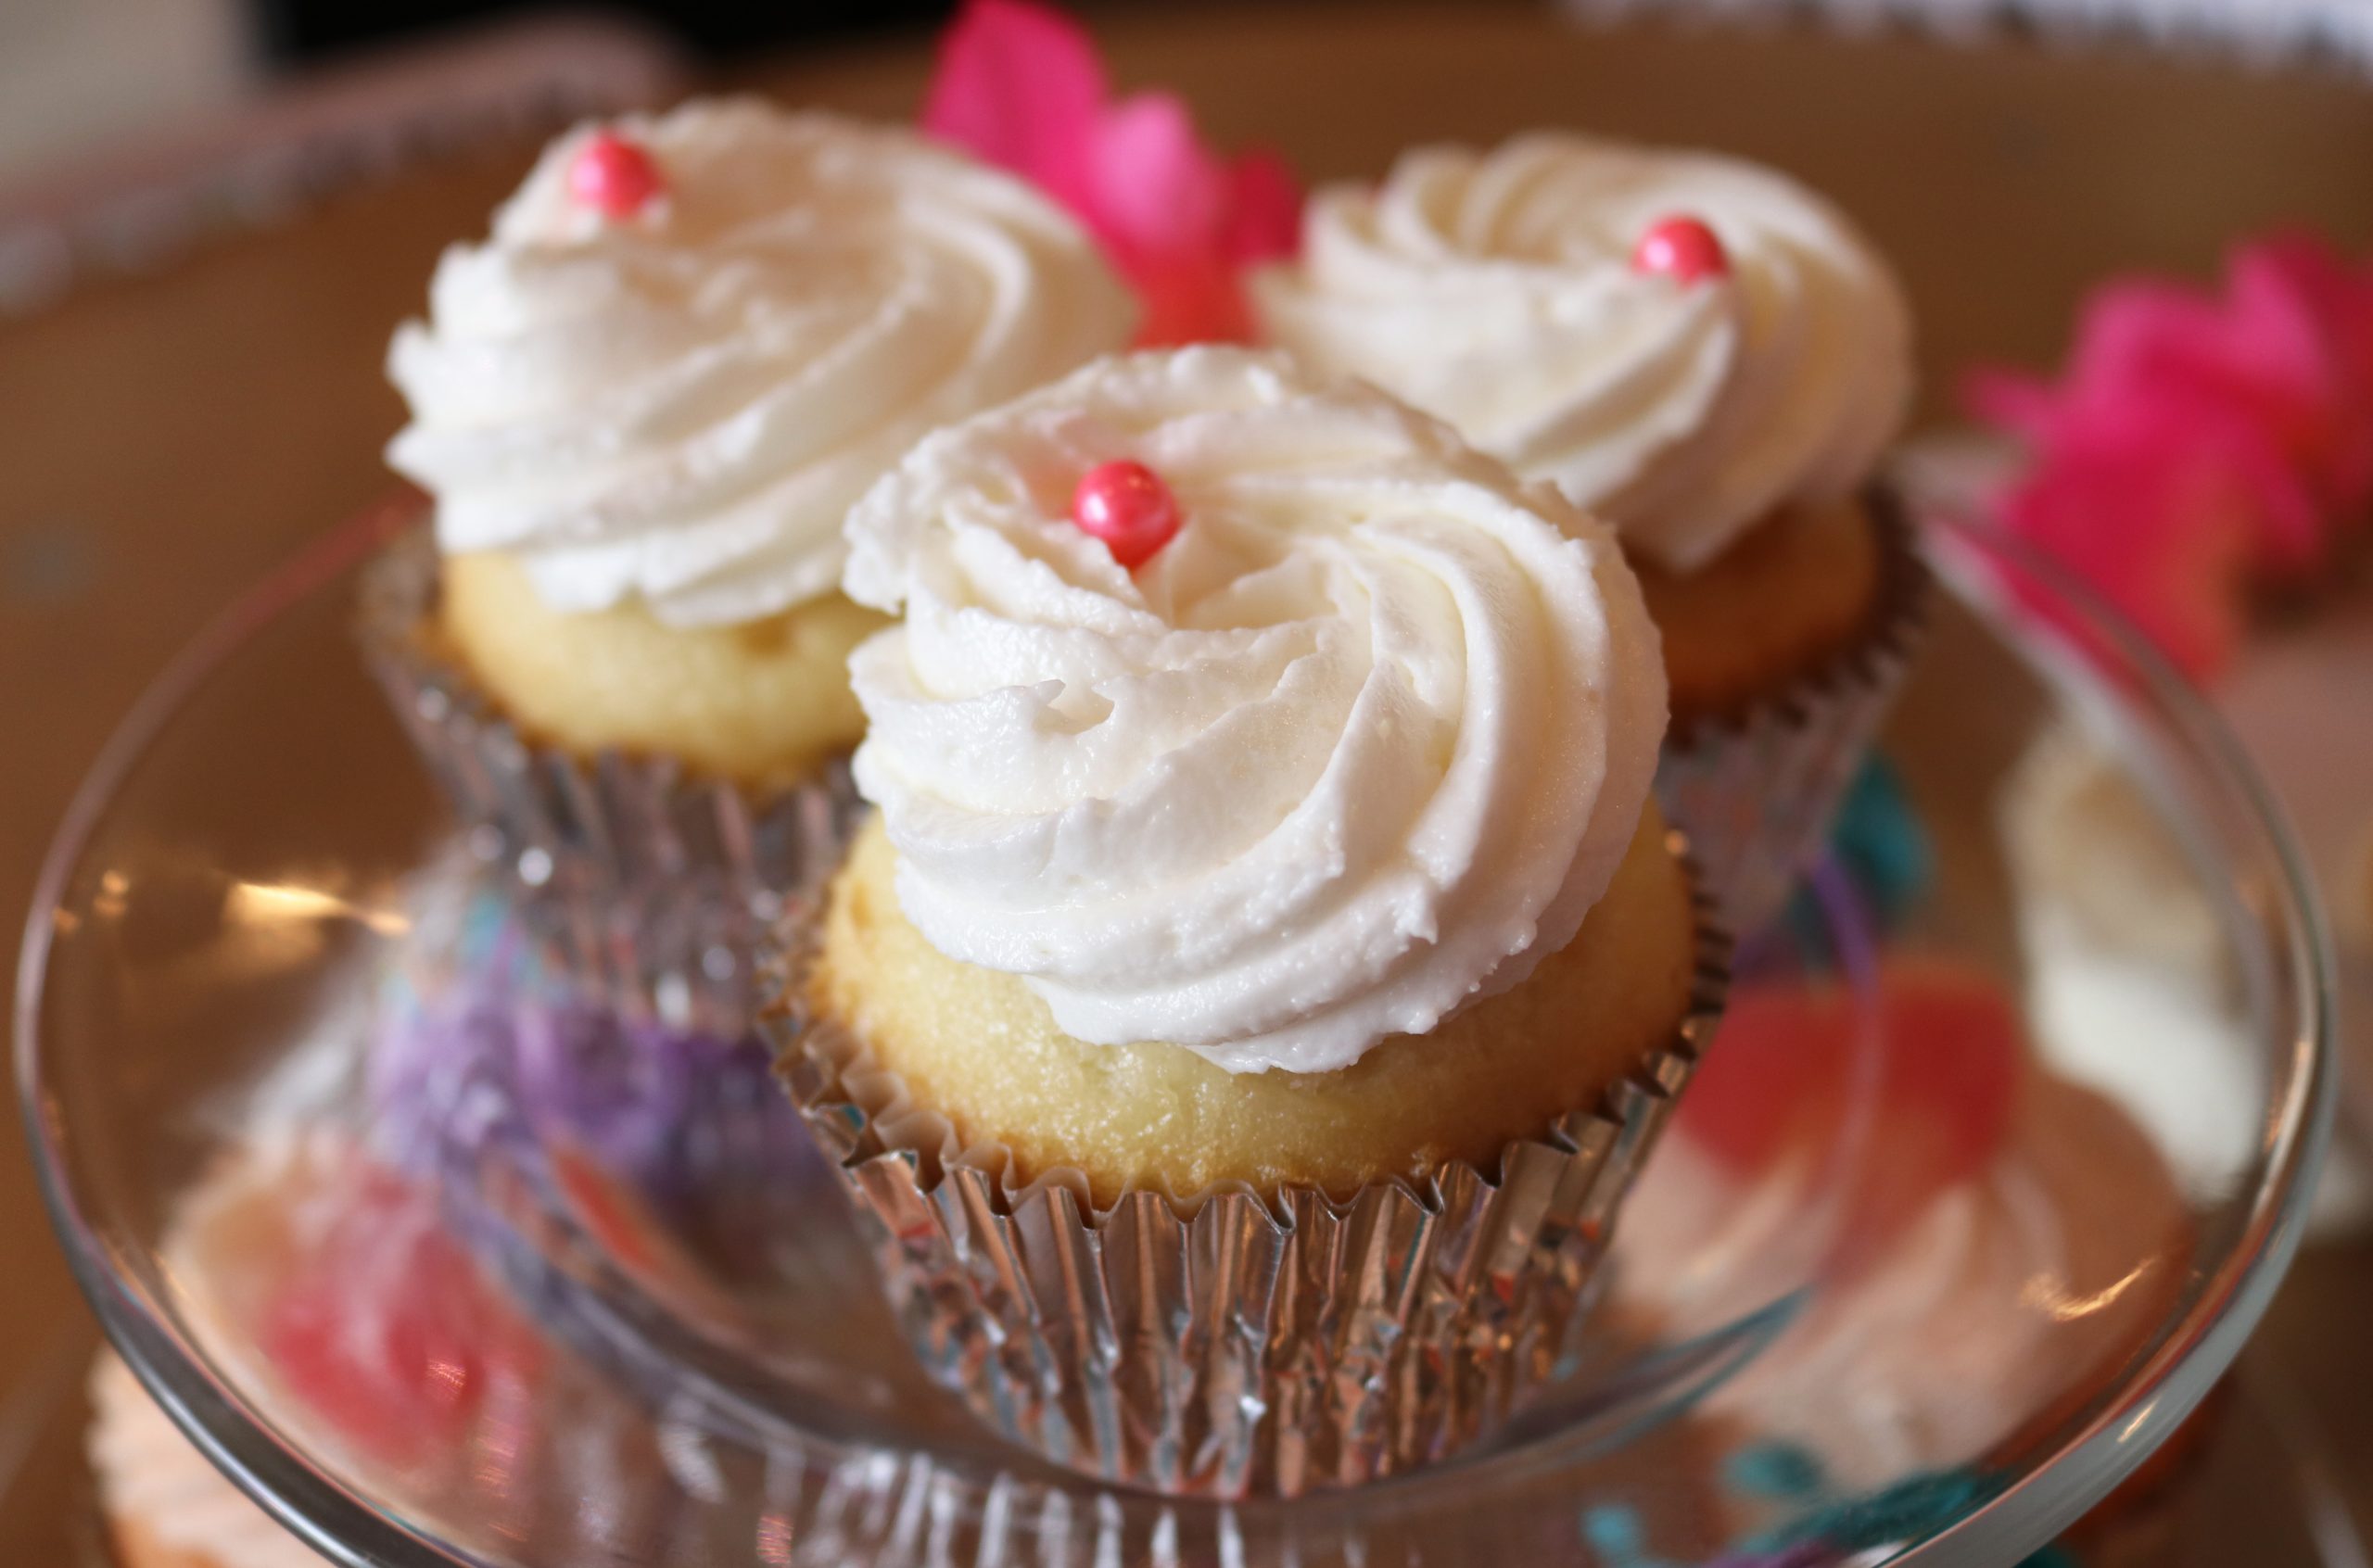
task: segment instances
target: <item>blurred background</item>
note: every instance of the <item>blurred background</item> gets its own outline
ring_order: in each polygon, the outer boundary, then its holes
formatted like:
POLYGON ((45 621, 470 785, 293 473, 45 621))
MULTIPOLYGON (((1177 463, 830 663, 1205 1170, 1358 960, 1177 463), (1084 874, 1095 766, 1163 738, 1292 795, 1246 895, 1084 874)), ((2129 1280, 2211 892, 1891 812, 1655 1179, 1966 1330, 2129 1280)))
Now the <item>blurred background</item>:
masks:
MULTIPOLYGON (((418 308, 438 250, 477 232, 545 136, 574 119, 726 86, 888 118, 911 116, 946 5, 917 0, 530 6, 451 0, 0 0, 0 925, 29 904, 44 848, 108 733, 177 648, 274 565, 387 488, 378 450, 401 416, 380 364, 393 325, 418 308)), ((1083 5, 1123 87, 1175 86, 1217 145, 1274 145, 1307 181, 1375 174, 1393 146, 1557 123, 1740 151, 1800 173, 1852 211, 1900 266, 1921 321, 1923 434, 1962 432, 1964 378, 1990 363, 2049 371, 2067 355, 2083 302, 2105 281, 2140 272, 2210 290, 2237 245, 2298 228, 2361 259, 2373 236, 2373 0, 1735 0, 1214 5, 1083 5)), ((49 1236, 12 1116, 0 1132, 0 1562, 35 1562, 24 1509, 75 1462, 52 1410, 82 1375, 93 1334, 49 1236)), ((2351 770, 2309 828, 2332 879, 2342 945, 2372 942, 2373 725, 2362 553, 2314 595, 2316 626, 2353 638, 2356 664, 2316 664, 2314 703, 2290 680, 2247 700, 2253 665, 2218 688, 2265 760, 2309 775, 2351 770)), ((2349 1493, 2373 1512, 2373 1255, 2340 1191, 2326 1245, 2305 1257, 2266 1334, 2302 1367, 2329 1370, 2321 1347, 2354 1342, 2351 1376, 2303 1378, 2306 1414, 2349 1493)))
MULTIPOLYGON (((297 73, 507 18, 550 14, 553 8, 483 0, 13 0, 0 14, 0 185, 37 173, 54 161, 138 132, 180 123, 232 105, 297 73)), ((653 2, 592 7, 606 19, 647 29, 653 42, 680 48, 690 57, 712 61, 745 50, 928 21, 948 8, 926 0, 865 0, 750 6, 716 0, 675 6, 653 2)))

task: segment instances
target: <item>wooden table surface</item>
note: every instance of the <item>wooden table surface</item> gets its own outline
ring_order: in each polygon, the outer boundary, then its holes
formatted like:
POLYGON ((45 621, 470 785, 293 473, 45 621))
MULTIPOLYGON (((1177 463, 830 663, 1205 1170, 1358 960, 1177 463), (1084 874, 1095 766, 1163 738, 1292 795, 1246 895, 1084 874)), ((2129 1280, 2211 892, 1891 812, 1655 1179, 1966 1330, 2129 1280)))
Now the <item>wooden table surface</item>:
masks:
MULTIPOLYGON (((1273 142, 1310 178, 1374 174, 1407 142, 1563 124, 1746 152, 1802 174, 1856 213, 1902 268, 1921 316, 1928 419, 1947 417, 1955 376, 1978 360, 2050 360, 2082 290, 2112 271, 2138 266, 2203 276, 2232 240, 2280 222, 2310 222, 2360 250, 2373 235, 2373 90, 2341 79, 2000 44, 1972 47, 1897 35, 1845 40, 1803 32, 1577 27, 1517 6, 1428 8, 1319 4, 1305 7, 1131 9, 1098 19, 1123 83, 1178 87, 1220 143, 1273 142)), ((448 239, 474 233, 524 169, 528 148, 455 153, 326 200, 283 226, 223 239, 153 275, 95 284, 0 329, 0 729, 11 740, 0 778, 0 910, 24 908, 42 852, 76 781, 135 693, 207 617, 301 543, 385 488, 378 449, 400 415, 380 369, 389 328, 421 303, 432 259, 448 239)), ((2329 1424, 2365 1518, 2373 1519, 2373 1248, 2357 1243, 2310 1254, 2266 1331, 2329 1424)), ((29 1376, 49 1343, 46 1326, 79 1311, 32 1191, 15 1118, 0 1120, 0 1390, 29 1376)), ((751 64, 733 82, 801 102, 889 116, 910 115, 927 57, 919 40, 902 40, 751 64)))

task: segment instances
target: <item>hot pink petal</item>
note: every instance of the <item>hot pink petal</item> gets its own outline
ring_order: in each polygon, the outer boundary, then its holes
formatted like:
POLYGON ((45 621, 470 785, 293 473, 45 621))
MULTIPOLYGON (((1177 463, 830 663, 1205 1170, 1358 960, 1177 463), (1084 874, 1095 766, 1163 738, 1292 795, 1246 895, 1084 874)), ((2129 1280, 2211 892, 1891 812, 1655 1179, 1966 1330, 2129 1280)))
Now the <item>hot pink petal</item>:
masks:
POLYGON ((2195 676, 2214 672, 2242 635, 2250 583, 2317 571, 2329 560, 2334 538, 2373 518, 2373 267, 2350 264, 2320 239, 2287 234, 2236 249, 2221 294, 2151 279, 2120 279, 2097 290, 2084 308, 2066 369, 2056 384, 1985 371, 1964 382, 1964 400, 1974 415, 2018 434, 2031 449, 2031 471, 2000 499, 2004 521, 2085 575, 2195 676))
POLYGON ((2195 680, 2212 677, 2229 659, 2242 628, 2241 598, 2254 531, 2252 498, 2235 484, 2213 453, 2188 459, 2179 439, 2135 430, 2063 448, 2002 499, 1999 510, 2004 523, 2084 579, 2195 680))
POLYGON ((2252 487, 2270 494, 2286 488, 2306 499, 2265 508, 2265 564, 2279 573, 2309 570, 2324 560, 2333 519, 2322 513, 2353 505, 2373 470, 2373 412, 2342 367, 2334 300, 2316 298, 2320 281, 2311 250, 2267 252, 2252 247, 2237 254, 2226 298, 2210 301, 2162 285, 2124 285, 2107 292, 2087 313, 2067 386, 2067 417, 2089 421, 2128 400, 2189 411, 2192 424, 2244 467, 2254 470, 2252 487), (2287 466, 2288 482, 2266 471, 2287 466))
POLYGON ((2236 310, 2268 357, 2278 354, 2287 373, 2280 385, 2288 398, 2282 411, 2290 445, 2310 467, 2329 503, 2344 525, 2359 523, 2373 497, 2373 272, 2354 272, 2329 245, 2309 235, 2284 235, 2238 250, 2230 266, 2236 310))
POLYGON ((1290 255, 1298 247, 1301 199, 1290 173, 1274 154, 1255 151, 1228 161, 1200 141, 1186 106, 1174 95, 1150 92, 1114 104, 1091 39, 1066 16, 1026 0, 970 0, 945 35, 922 120, 926 130, 1038 183, 1083 221, 1140 295, 1146 314, 1137 340, 1145 345, 1244 339, 1251 328, 1239 270, 1252 262, 1290 255))
POLYGON ((1227 215, 1230 186, 1227 170, 1199 141, 1186 104, 1174 95, 1149 92, 1106 109, 1098 120, 1090 156, 1094 180, 1096 226, 1110 240, 1139 258, 1217 252, 1227 215))
POLYGON ((1168 346, 1201 341, 1243 341, 1251 335, 1250 312, 1242 289, 1241 266, 1255 256, 1274 256, 1298 233, 1300 199, 1283 168, 1259 154, 1228 165, 1200 142, 1185 104, 1171 94, 1145 94, 1106 110, 1094 150, 1097 228, 1120 266, 1138 287, 1146 310, 1136 341, 1142 346, 1168 346))
POLYGON ((1138 347, 1158 348, 1208 342, 1246 342, 1251 339, 1253 325, 1241 278, 1236 268, 1215 254, 1156 259, 1141 268, 1136 278, 1145 310, 1136 340, 1138 347))
POLYGON ((1239 155, 1231 171, 1232 196, 1227 231, 1221 239, 1226 259, 1240 265, 1290 258, 1300 252, 1303 202, 1298 183, 1281 157, 1267 149, 1252 149, 1239 155))
POLYGON ((2048 383, 2026 373, 1986 366, 1965 374, 1961 385, 1961 404, 1975 418, 2016 433, 2034 444, 2047 440, 2059 419, 2060 398, 2055 389, 2048 383))
POLYGON ((926 132, 1031 181, 1076 212, 1084 212, 1092 196, 1091 152, 1108 89, 1102 63, 1085 29, 1058 10, 1023 0, 968 0, 941 39, 936 70, 926 95, 920 123, 926 132))

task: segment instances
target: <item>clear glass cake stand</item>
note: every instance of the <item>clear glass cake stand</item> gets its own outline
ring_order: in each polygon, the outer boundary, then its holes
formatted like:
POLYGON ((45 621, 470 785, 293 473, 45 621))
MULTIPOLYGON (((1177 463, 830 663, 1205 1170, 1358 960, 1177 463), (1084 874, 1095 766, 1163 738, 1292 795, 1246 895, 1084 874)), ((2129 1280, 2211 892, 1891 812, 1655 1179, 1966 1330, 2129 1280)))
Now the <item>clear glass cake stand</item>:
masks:
MULTIPOLYGON (((349 644, 355 566, 386 538, 384 515, 330 537, 222 618, 139 703, 79 797, 51 854, 23 951, 17 1068, 55 1226, 108 1334, 186 1435, 272 1513, 337 1563, 517 1568, 815 1563, 1444 1563, 1448 1562, 2012 1564, 2107 1496, 2179 1428, 2239 1352, 2291 1256, 2332 1112, 2327 962, 2302 873, 2249 770, 2202 708, 2047 573, 1986 534, 1939 519, 1926 540, 1944 586, 1928 645, 1884 748, 1929 863, 1881 930, 1843 936, 1834 905, 1811 939, 1750 943, 1768 968, 1913 954, 1989 978, 2022 1013, 2043 1068, 2116 1106, 2156 1153, 2184 1221, 2182 1244, 2113 1236, 2113 1277, 2158 1281, 2147 1320, 1973 1451, 1863 1455, 1854 1485, 1736 1491, 1740 1464, 1770 1446, 1722 1391, 1743 1365, 1791 1356, 1790 1322, 1827 1310, 1851 1338, 1859 1297, 1816 1256, 1798 1272, 1719 1285, 1685 1332, 1625 1295, 1624 1252, 1566 1387, 1482 1451, 1351 1493, 1228 1506, 1105 1489, 1002 1446, 925 1384, 884 1323, 861 1247, 812 1153, 788 1144, 730 1173, 733 1244, 658 1221, 600 1142, 480 1141, 424 1202, 507 1303, 505 1398, 401 1461, 324 1416, 242 1308, 260 1286, 209 1274, 228 1255, 262 1272, 292 1268, 287 1230, 225 1241, 225 1174, 252 1167, 264 1129, 302 1121, 311 1148, 290 1202, 321 1219, 349 1190, 378 1224, 387 1190, 339 1174, 385 1131, 385 1073, 374 1076, 390 993, 497 953, 468 912, 507 868, 478 866, 446 817, 349 644), (2147 888, 2138 919, 2087 914, 2099 891, 2147 888)), ((1828 1160, 1784 1220, 1806 1227, 1879 1177, 1854 1159, 1884 1103, 1841 1119, 1828 1160)), ((1959 1288, 1956 1333, 1983 1339, 2037 1303, 2037 1281, 1976 1275, 1959 1288)), ((1712 1263, 1733 1236, 1660 1233, 1664 1273, 1712 1263)), ((553 983, 530 966, 470 983, 519 990, 553 983)), ((1799 1434, 1798 1468, 1836 1458, 1799 1434)), ((2051 1308, 2075 1321, 2116 1293, 2051 1308)))

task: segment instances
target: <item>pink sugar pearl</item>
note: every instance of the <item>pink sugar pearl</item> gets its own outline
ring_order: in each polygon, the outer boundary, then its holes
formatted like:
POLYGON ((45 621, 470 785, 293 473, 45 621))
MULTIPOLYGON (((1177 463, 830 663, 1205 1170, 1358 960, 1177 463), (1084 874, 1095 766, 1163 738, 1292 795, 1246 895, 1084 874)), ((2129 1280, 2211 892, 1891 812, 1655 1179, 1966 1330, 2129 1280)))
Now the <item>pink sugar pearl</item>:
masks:
POLYGON ((1083 531, 1105 542, 1116 563, 1133 571, 1162 549, 1177 533, 1183 522, 1176 499, 1165 483, 1146 465, 1127 459, 1102 463, 1082 474, 1075 489, 1072 508, 1072 520, 1083 531))
POLYGON ((1704 279, 1727 277, 1731 270, 1729 256, 1718 235, 1703 221, 1683 214, 1658 221, 1642 235, 1632 254, 1631 264, 1636 272, 1648 274, 1665 274, 1684 285, 1704 279))
POLYGON ((576 155, 568 169, 568 189, 575 199, 616 221, 631 218, 665 190, 665 183, 654 160, 642 147, 613 133, 603 132, 594 134, 576 155))

